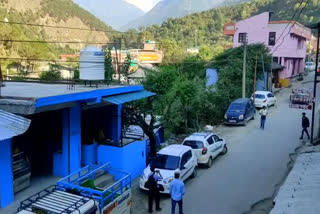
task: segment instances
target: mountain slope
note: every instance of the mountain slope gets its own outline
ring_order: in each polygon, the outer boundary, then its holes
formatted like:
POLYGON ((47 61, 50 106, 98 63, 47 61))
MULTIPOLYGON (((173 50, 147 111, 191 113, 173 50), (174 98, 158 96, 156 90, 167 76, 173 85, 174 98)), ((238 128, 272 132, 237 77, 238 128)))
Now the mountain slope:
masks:
MULTIPOLYGON (((160 25, 155 25, 145 28, 141 33, 144 37, 145 40, 154 40, 159 42, 163 42, 162 46, 173 46, 172 44, 185 48, 192 47, 198 47, 203 45, 207 45, 213 48, 221 48, 225 45, 231 44, 231 37, 225 36, 223 34, 223 27, 225 23, 238 21, 263 12, 269 11, 273 11, 272 20, 290 20, 299 4, 294 0, 278 1, 280 0, 254 0, 250 2, 232 6, 219 8, 199 13, 196 13, 182 18, 170 19, 160 25)), ((315 0, 310 2, 300 15, 299 19, 295 19, 299 22, 306 25, 313 23, 320 22, 320 17, 319 13, 320 9, 320 0, 315 0)), ((128 33, 125 39, 126 43, 134 42, 138 41, 139 37, 136 38, 128 33)))
POLYGON ((122 26, 144 15, 143 11, 137 7, 123 0, 74 0, 74 2, 93 14, 101 20, 110 25, 114 28, 118 29, 122 26))
MULTIPOLYGON (((108 30, 113 29, 88 12, 81 8, 70 0, 0 0, 0 20, 6 19, 10 22, 16 22, 58 26, 84 28, 108 30)), ((83 31, 67 29, 56 28, 36 27, 24 25, 14 25, 1 23, 0 26, 0 39, 13 40, 36 40, 59 41, 108 41, 110 36, 103 32, 83 31)), ((42 43, 20 43, 10 42, 4 44, 0 42, 0 55, 4 57, 42 58, 55 58, 61 53, 71 53, 82 48, 86 44, 72 44, 60 43, 56 44, 42 43)))
POLYGON ((150 11, 143 16, 126 25, 120 29, 125 30, 132 28, 137 28, 143 26, 149 26, 155 24, 159 24, 165 21, 169 18, 173 18, 182 17, 189 14, 187 13, 193 13, 208 10, 214 8, 231 5, 232 4, 236 4, 241 3, 248 0, 214 0, 216 1, 209 0, 162 0, 150 11))

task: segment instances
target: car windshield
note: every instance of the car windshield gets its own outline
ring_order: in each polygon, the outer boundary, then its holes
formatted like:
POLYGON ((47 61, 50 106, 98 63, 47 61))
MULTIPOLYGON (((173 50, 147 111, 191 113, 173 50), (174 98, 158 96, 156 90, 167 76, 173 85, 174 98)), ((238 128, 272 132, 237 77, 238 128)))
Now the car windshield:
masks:
POLYGON ((236 112, 240 111, 244 111, 245 109, 245 105, 244 104, 236 103, 232 103, 229 107, 228 111, 236 111, 236 112))
POLYGON ((157 169, 161 169, 174 170, 178 168, 179 167, 180 157, 176 156, 166 155, 161 154, 157 154, 153 160, 152 159, 151 166, 157 169))
POLYGON ((183 144, 187 146, 189 146, 193 149, 202 149, 204 147, 203 142, 199 141, 194 141, 188 140, 183 143, 183 144))
POLYGON ((306 66, 313 66, 313 63, 312 62, 308 62, 307 61, 306 66))
POLYGON ((258 99, 265 99, 265 95, 261 94, 255 94, 255 98, 258 99))

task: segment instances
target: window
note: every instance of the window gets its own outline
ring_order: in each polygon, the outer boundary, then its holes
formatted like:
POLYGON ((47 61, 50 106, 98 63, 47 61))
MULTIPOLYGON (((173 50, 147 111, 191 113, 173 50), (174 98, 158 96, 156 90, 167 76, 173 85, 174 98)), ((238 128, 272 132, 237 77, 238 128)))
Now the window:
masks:
POLYGON ((213 137, 216 143, 217 142, 221 139, 217 136, 215 135, 213 135, 213 136, 213 137))
POLYGON ((269 32, 269 46, 274 46, 276 42, 276 32, 269 32))
POLYGON ((185 153, 182 157, 181 162, 181 167, 183 167, 187 162, 188 164, 188 162, 192 157, 192 153, 190 149, 189 151, 185 153))
POLYGON ((193 149, 202 149, 204 147, 203 142, 199 141, 192 141, 188 140, 183 143, 185 146, 189 146, 193 149))
POLYGON ((278 59, 280 58, 276 57, 273 57, 273 62, 278 63, 278 59))
POLYGON ((244 111, 245 109, 245 105, 237 103, 233 103, 229 106, 228 111, 233 112, 244 111))
POLYGON ((161 154, 157 154, 156 156, 151 163, 151 167, 152 166, 155 168, 162 169, 173 170, 177 169, 180 161, 180 157, 176 156, 165 155, 161 154))
POLYGON ((266 96, 268 96, 268 98, 272 98, 274 96, 270 93, 266 96))
POLYGON ((256 94, 255 97, 257 99, 265 99, 265 95, 261 94, 256 94))
POLYGON ((192 157, 192 152, 190 149, 186 154, 187 158, 186 156, 187 163, 192 157))
POLYGON ((213 140, 212 137, 209 137, 207 140, 208 144, 211 145, 215 142, 213 140))
POLYGON ((298 41, 298 49, 302 49, 304 46, 304 41, 303 40, 299 38, 298 41))
POLYGON ((241 43, 246 43, 247 41, 247 33, 239 33, 239 37, 238 42, 241 43))

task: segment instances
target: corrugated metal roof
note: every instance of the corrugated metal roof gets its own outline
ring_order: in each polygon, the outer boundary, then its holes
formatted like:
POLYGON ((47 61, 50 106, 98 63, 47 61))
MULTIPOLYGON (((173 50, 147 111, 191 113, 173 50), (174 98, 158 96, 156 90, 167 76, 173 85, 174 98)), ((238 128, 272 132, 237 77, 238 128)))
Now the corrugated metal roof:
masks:
POLYGON ((30 120, 20 116, 4 111, 0 110, 0 141, 7 139, 9 139, 15 136, 17 136, 23 134, 29 128, 31 120, 30 122, 30 120))
POLYGON ((113 96, 107 97, 102 99, 103 101, 111 103, 118 105, 133 101, 149 97, 154 95, 156 94, 148 91, 142 90, 142 91, 131 93, 124 94, 113 96))

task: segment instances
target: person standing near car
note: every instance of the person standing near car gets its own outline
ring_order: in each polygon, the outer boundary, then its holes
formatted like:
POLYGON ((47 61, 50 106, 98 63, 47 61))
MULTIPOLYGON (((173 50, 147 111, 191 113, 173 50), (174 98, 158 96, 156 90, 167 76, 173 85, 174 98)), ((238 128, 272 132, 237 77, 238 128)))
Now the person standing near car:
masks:
POLYGON ((183 182, 178 178, 180 178, 180 174, 177 172, 175 172, 174 177, 175 178, 170 184, 170 193, 172 201, 172 214, 175 214, 175 209, 177 202, 179 206, 179 214, 183 214, 183 197, 185 193, 185 186, 183 182))
POLYGON ((148 197, 148 209, 149 213, 152 213, 153 211, 152 206, 153 208, 153 201, 155 201, 156 207, 156 211, 160 211, 162 210, 160 207, 160 193, 158 185, 158 181, 162 179, 159 170, 155 170, 155 168, 151 166, 150 168, 151 172, 148 177, 148 182, 147 180, 149 192, 148 197))
POLYGON ((260 110, 259 113, 261 115, 260 128, 264 130, 265 126, 266 118, 268 114, 268 111, 266 106, 264 106, 263 109, 260 110))
POLYGON ((310 136, 308 132, 308 127, 309 129, 310 123, 308 117, 307 117, 305 112, 303 112, 302 115, 302 131, 300 139, 303 139, 304 133, 305 131, 308 137, 308 140, 310 140, 310 136))

